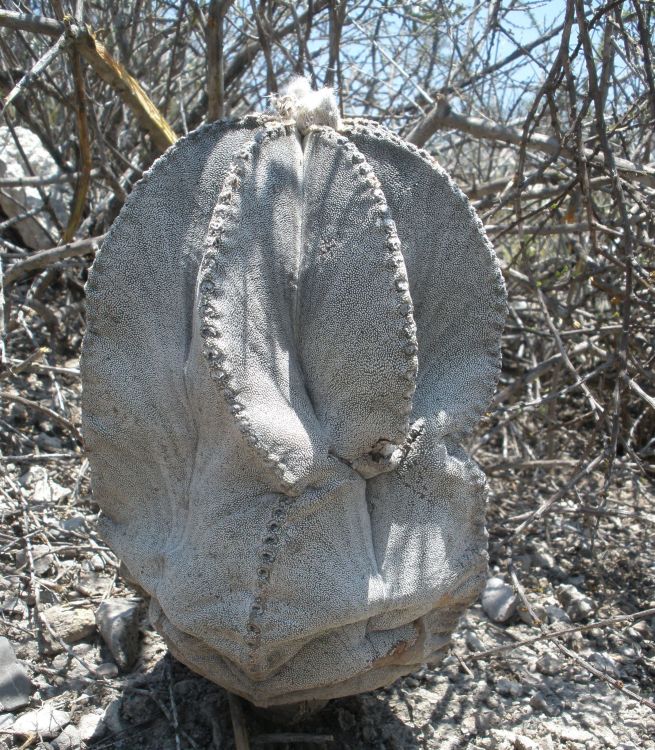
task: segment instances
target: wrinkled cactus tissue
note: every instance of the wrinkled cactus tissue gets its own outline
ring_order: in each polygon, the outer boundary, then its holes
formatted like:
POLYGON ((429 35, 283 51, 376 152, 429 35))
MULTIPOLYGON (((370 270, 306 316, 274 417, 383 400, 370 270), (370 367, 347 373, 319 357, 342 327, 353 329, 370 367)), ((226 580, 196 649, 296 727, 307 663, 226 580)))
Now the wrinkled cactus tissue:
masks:
POLYGON ((479 595, 487 573, 484 475, 458 444, 482 416, 497 382, 506 300, 501 272, 477 215, 448 175, 425 153, 369 120, 341 119, 331 91, 314 91, 301 79, 276 99, 276 112, 207 124, 170 147, 135 187, 99 252, 87 283, 88 325, 83 351, 83 426, 103 535, 150 599, 150 619, 176 657, 198 673, 261 706, 331 698, 374 689, 441 658, 460 614, 479 595))

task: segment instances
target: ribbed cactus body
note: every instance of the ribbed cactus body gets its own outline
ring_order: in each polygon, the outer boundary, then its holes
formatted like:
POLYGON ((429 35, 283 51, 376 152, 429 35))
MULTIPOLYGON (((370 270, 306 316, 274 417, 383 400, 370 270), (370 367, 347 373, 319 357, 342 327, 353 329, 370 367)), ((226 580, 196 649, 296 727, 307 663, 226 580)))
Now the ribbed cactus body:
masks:
POLYGON ((281 116, 261 116, 207 125, 179 142, 157 161, 132 193, 98 255, 88 282, 88 329, 83 350, 84 434, 90 453, 95 498, 103 510, 102 533, 151 598, 151 619, 177 657, 209 678, 261 705, 338 696, 378 687, 442 653, 460 612, 476 597, 486 572, 483 474, 456 444, 480 417, 496 385, 505 300, 502 278, 480 223, 463 195, 431 158, 376 125, 361 121, 321 121, 311 109, 287 112, 282 101, 281 116))

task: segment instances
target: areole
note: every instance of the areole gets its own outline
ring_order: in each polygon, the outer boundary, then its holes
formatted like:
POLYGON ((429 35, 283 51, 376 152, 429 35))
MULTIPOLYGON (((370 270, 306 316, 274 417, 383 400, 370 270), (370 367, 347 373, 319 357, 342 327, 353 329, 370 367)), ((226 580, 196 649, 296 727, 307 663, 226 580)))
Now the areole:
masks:
POLYGON ((478 594, 487 573, 483 474, 456 444, 479 420, 496 386, 505 309, 503 278, 480 222, 464 196, 430 157, 372 122, 340 119, 332 94, 296 80, 276 102, 278 112, 207 125, 178 142, 157 161, 133 191, 97 257, 88 282, 88 327, 83 350, 83 426, 103 535, 150 598, 151 619, 177 658, 212 680, 262 706, 329 698, 376 688, 441 656, 461 612, 478 594))

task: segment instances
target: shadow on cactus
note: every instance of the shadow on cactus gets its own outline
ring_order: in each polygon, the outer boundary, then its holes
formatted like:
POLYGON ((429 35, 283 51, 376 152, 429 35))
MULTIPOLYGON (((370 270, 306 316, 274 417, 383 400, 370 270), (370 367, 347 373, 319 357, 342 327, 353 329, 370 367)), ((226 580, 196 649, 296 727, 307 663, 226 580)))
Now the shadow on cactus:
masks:
POLYGON ((378 688, 426 662, 438 663, 460 614, 476 597, 487 573, 483 474, 456 444, 481 417, 497 382, 506 299, 501 274, 478 217, 446 173, 427 155, 372 122, 340 119, 330 92, 313 92, 300 80, 277 100, 277 113, 209 124, 178 142, 159 159, 135 188, 98 254, 88 282, 88 325, 83 354, 83 423, 103 535, 151 598, 150 617, 176 657, 201 674, 261 706, 330 698, 378 688))

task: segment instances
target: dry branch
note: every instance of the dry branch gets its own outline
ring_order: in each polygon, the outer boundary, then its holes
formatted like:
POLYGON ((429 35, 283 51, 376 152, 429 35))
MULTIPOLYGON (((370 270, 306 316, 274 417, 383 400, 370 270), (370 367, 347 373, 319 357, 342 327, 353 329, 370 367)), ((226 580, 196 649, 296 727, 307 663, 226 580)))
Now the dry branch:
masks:
MULTIPOLYGON (((475 117, 468 117, 452 111, 445 99, 440 98, 434 108, 412 129, 406 139, 418 146, 423 146, 437 130, 456 130, 480 139, 496 141, 517 146, 521 145, 523 138, 521 130, 475 117)), ((539 133, 532 133, 526 143, 527 150, 544 153, 556 157, 560 156, 576 160, 576 150, 562 144, 555 138, 539 133)), ((616 168, 621 176, 647 188, 655 188, 655 169, 649 166, 640 167, 623 158, 615 157, 616 168)), ((600 168, 606 168, 605 157, 596 153, 590 149, 585 149, 584 153, 590 164, 600 168)))
POLYGON ((5 270, 3 278, 3 285, 8 286, 29 273, 38 270, 45 268, 53 264, 69 258, 78 257, 97 252, 97 248, 102 241, 105 235, 83 239, 60 246, 35 253, 23 260, 18 261, 5 270))
POLYGON ((161 151, 165 150, 178 139, 173 130, 137 81, 129 74, 125 68, 110 55, 105 46, 98 42, 93 32, 78 25, 70 18, 64 23, 52 19, 7 11, 0 11, 0 26, 52 35, 65 33, 99 77, 113 88, 119 96, 134 113, 138 121, 150 134, 156 147, 161 151))

